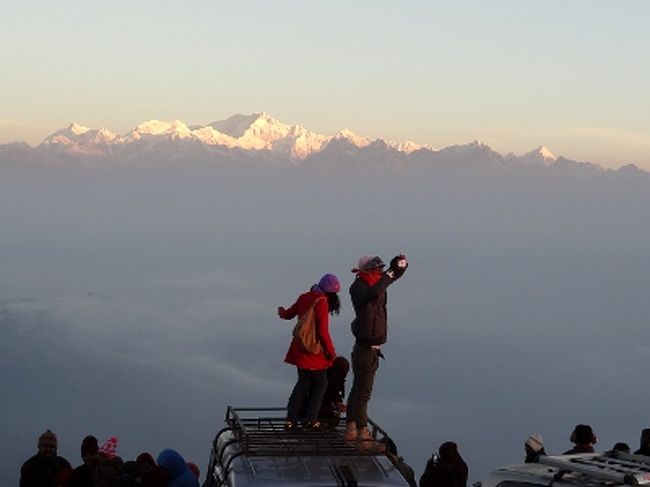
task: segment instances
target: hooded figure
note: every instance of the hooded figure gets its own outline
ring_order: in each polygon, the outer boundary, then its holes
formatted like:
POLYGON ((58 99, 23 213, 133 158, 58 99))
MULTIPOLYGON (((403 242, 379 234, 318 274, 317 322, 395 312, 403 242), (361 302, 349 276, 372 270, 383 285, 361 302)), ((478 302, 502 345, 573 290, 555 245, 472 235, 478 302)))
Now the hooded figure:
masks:
POLYGON ((467 487, 468 469, 467 465, 458 451, 456 443, 450 441, 442 444, 439 448, 437 458, 433 457, 429 460, 419 482, 419 487, 467 487))
POLYGON ((196 475, 191 471, 183 457, 176 451, 172 449, 164 449, 158 456, 157 461, 158 465, 168 473, 169 487, 200 487, 196 475))

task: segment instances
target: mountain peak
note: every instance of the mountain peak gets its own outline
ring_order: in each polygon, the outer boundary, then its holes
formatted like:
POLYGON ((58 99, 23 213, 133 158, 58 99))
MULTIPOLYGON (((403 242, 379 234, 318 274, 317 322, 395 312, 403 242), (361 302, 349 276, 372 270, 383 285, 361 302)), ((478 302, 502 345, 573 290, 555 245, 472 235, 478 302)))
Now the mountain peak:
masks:
POLYGON ((209 126, 221 133, 237 139, 243 137, 251 128, 255 127, 259 129, 267 127, 288 127, 283 124, 269 115, 265 112, 258 112, 250 115, 236 114, 225 120, 212 122, 209 126))
POLYGON ((176 120, 168 122, 152 119, 139 124, 133 131, 141 135, 156 135, 185 134, 189 134, 190 130, 183 122, 176 120))
POLYGON ((437 150, 432 146, 419 144, 409 140, 398 143, 392 143, 387 144, 400 152, 408 154, 415 151, 423 149, 434 152, 437 150))
MULTIPOLYGON (((74 122, 64 129, 62 129, 48 136, 43 143, 61 146, 73 146, 90 145, 105 144, 113 142, 117 137, 105 128, 99 129, 95 129, 86 127, 74 122)), ((79 149, 79 151, 84 151, 84 149, 79 149)), ((94 150, 89 152, 94 152, 94 150)))
POLYGON ((89 128, 76 123, 77 122, 72 122, 67 128, 68 131, 75 135, 82 135, 90 131, 91 129, 89 128))
POLYGON ((284 125, 276 119, 267 113, 265 112, 258 112, 260 113, 255 113, 251 116, 256 118, 256 119, 254 123, 276 124, 284 125))
POLYGON ((512 160, 520 164, 527 165, 541 165, 546 166, 551 165, 559 159, 545 146, 539 146, 539 147, 520 156, 517 156, 511 153, 506 156, 507 160, 512 160))
POLYGON ((361 148, 370 145, 371 140, 365 137, 358 135, 349 129, 345 128, 337 133, 334 137, 334 139, 342 140, 346 140, 352 144, 356 146, 361 148))
POLYGON ((540 146, 534 151, 533 152, 538 154, 542 156, 545 160, 546 159, 554 161, 558 159, 557 158, 549 149, 544 146, 540 146))

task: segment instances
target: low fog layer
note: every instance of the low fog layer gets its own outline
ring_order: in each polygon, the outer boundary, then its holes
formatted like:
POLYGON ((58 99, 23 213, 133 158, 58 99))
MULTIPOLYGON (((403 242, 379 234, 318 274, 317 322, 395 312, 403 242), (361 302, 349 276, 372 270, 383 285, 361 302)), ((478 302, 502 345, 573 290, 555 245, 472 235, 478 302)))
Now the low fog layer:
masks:
POLYGON ((79 443, 86 434, 119 437, 118 453, 130 460, 140 452, 174 447, 205 470, 213 436, 221 427, 226 406, 283 406, 295 380, 295 369, 283 363, 292 324, 277 319, 275 307, 289 304, 325 272, 337 273, 344 285, 342 315, 332 318, 331 327, 338 353, 349 355, 353 342, 349 329, 352 314, 347 288, 353 277, 350 271, 360 254, 377 253, 387 260, 398 252, 407 252, 411 265, 406 275, 389 290, 389 334, 369 413, 395 439, 401 452, 419 475, 432 451, 443 441, 455 440, 470 467, 470 480, 480 480, 498 466, 523 460, 523 442, 530 433, 542 433, 549 453, 569 449, 568 435, 577 422, 591 423, 599 437, 600 450, 624 440, 636 448, 641 428, 649 426, 641 373, 650 357, 648 343, 650 260, 650 177, 634 170, 607 172, 571 163, 523 168, 477 164, 426 166, 403 171, 350 159, 327 165, 316 159, 295 167, 192 164, 138 167, 0 162, 0 334, 2 462, 0 485, 16 483, 21 463, 34 453, 37 436, 49 427, 59 435, 59 453, 79 465, 79 443))

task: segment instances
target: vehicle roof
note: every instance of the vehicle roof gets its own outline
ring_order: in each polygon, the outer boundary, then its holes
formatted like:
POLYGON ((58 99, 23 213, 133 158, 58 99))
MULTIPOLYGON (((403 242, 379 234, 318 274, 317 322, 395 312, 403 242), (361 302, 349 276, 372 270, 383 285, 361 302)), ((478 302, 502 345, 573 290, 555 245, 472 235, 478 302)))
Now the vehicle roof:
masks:
POLYGON ((601 453, 547 456, 541 455, 539 463, 514 464, 502 467, 494 472, 482 483, 482 487, 490 487, 522 485, 539 485, 559 487, 592 486, 598 487, 621 485, 650 485, 650 457, 613 451, 601 453))
MULTIPOLYGON (((229 407, 226 414, 226 427, 217 434, 214 442, 208 474, 207 486, 268 486, 281 485, 308 486, 356 485, 373 486, 405 486, 409 484, 386 455, 373 448, 361 448, 353 442, 346 442, 343 438, 344 424, 318 431, 304 430, 288 430, 284 429, 286 413, 285 408, 235 408, 229 407)), ((374 440, 371 444, 382 444, 384 452, 388 437, 385 432, 371 421, 369 424, 374 440)))

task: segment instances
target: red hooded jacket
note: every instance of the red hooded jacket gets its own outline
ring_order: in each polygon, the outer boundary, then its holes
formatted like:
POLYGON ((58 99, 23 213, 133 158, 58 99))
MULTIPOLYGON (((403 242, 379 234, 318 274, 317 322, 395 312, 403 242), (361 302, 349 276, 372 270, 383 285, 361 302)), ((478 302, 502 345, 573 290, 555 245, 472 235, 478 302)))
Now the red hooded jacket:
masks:
POLYGON ((291 343, 288 351, 285 357, 285 362, 307 370, 321 370, 329 368, 332 364, 336 356, 335 348, 329 333, 329 312, 327 299, 325 294, 316 290, 312 290, 300 295, 297 300, 290 308, 286 309, 281 308, 279 312, 280 317, 288 320, 302 315, 316 302, 314 309, 316 324, 316 331, 323 348, 323 352, 317 354, 313 354, 303 351, 294 338, 291 343), (317 298, 323 298, 317 302, 317 298))

